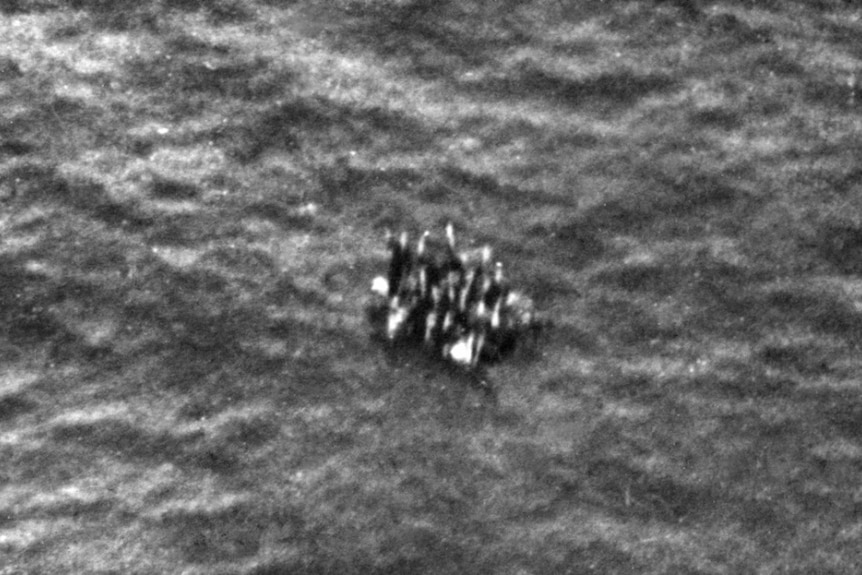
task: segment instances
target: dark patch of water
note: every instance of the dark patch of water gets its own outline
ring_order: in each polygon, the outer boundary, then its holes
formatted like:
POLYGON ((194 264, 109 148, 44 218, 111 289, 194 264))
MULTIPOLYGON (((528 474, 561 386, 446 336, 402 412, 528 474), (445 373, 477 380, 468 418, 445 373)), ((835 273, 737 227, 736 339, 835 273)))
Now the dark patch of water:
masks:
POLYGON ((38 403, 29 399, 24 393, 18 393, 0 397, 0 422, 5 422, 30 412, 34 410, 38 407, 38 403))
POLYGON ((249 557, 257 553, 260 548, 262 536, 269 523, 266 516, 248 506, 237 504, 226 509, 218 510, 174 510, 160 519, 161 527, 166 530, 168 537, 166 543, 182 552, 186 561, 207 564, 225 561, 234 561, 249 557))
POLYGON ((124 202, 106 201, 96 204, 93 208, 93 216, 97 219, 113 227, 119 227, 131 233, 136 233, 144 231, 154 225, 155 217, 142 211, 139 206, 131 202, 124 202))
POLYGON ((171 200, 181 200, 192 199, 198 196, 199 192, 198 186, 190 182, 159 176, 154 174, 149 184, 149 193, 155 198, 171 200))
POLYGON ((543 70, 532 61, 524 61, 517 71, 504 76, 459 82, 456 87, 465 91, 481 93, 488 98, 538 98, 571 107, 580 107, 587 104, 598 105, 608 110, 632 105, 642 98, 654 93, 666 93, 676 88, 678 82, 669 75, 658 73, 650 73, 644 74, 628 70, 605 72, 597 76, 578 80, 566 78, 543 70))

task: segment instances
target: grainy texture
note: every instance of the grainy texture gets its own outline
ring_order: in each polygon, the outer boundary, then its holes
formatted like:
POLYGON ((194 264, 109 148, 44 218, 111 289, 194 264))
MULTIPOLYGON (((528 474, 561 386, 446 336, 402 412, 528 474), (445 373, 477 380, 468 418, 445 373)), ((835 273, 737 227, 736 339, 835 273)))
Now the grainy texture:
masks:
POLYGON ((247 0, 135 2, 20 0, 0 3, 0 491, 0 573, 292 573, 405 573, 858 574, 862 563, 862 389, 862 190, 860 182, 862 23, 859 5, 845 2, 459 1, 307 1, 247 0), (385 265, 384 228, 439 229, 449 220, 469 238, 496 246, 518 285, 555 321, 537 355, 491 367, 494 398, 419 355, 388 355, 369 335, 363 308, 370 279, 385 265))

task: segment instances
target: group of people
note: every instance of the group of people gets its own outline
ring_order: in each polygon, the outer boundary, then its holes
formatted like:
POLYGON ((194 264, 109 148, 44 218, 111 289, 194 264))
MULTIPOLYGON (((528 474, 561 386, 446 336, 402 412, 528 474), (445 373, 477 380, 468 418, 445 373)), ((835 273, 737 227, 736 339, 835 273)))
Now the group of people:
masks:
POLYGON ((521 293, 512 289, 504 276, 502 263, 492 263, 491 247, 486 246, 477 250, 457 251, 453 227, 450 222, 446 227, 446 242, 440 246, 430 239, 430 232, 425 231, 413 246, 406 231, 397 236, 388 233, 387 241, 391 256, 387 275, 375 278, 371 287, 377 298, 376 307, 387 339, 391 342, 409 342, 419 344, 455 363, 470 368, 476 368, 480 363, 502 359, 513 352, 520 338, 537 327, 532 301, 521 293))

